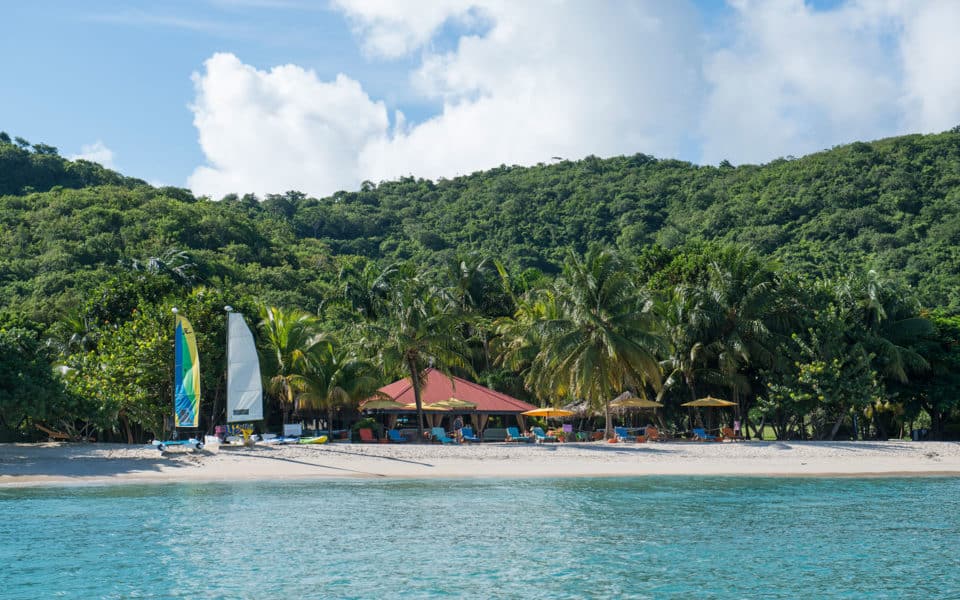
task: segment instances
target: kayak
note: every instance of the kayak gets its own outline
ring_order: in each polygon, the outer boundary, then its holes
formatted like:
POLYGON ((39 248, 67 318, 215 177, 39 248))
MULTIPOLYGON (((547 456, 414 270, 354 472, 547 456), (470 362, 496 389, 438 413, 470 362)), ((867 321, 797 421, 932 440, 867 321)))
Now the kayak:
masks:
POLYGON ((300 438, 299 443, 302 444, 325 444, 328 440, 327 436, 323 435, 316 437, 312 437, 300 438))

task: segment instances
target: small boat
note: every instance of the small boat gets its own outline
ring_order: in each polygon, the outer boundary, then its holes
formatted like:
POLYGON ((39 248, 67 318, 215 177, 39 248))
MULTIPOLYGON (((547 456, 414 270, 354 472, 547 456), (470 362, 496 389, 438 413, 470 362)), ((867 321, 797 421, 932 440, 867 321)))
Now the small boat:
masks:
MULTIPOLYGON (((174 407, 174 425, 176 429, 183 428, 196 429, 198 425, 200 400, 200 381, 199 362, 195 334, 190 322, 174 308, 175 324, 174 407)), ((161 453, 172 446, 186 446, 198 450, 203 449, 204 443, 198 439, 191 437, 186 439, 154 440, 153 444, 161 453)))
POLYGON ((328 442, 328 438, 325 434, 320 436, 312 437, 303 437, 299 438, 299 444, 324 444, 328 442))

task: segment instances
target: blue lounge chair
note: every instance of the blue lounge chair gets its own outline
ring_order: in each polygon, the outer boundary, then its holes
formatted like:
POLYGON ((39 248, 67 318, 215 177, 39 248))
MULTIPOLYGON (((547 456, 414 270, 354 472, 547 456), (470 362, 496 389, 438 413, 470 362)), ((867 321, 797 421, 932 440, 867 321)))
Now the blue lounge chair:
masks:
POLYGON ((445 430, 441 427, 433 427, 431 430, 431 434, 433 439, 440 442, 444 444, 452 444, 456 443, 454 439, 447 436, 445 430))
POLYGON ((391 429, 387 431, 388 438, 391 443, 404 443, 408 440, 402 436, 399 431, 394 429, 391 429))
POLYGON ((706 433, 703 428, 693 428, 692 430, 695 440, 708 441, 716 440, 717 437, 706 433))
POLYGON ((622 427, 615 427, 615 434, 619 441, 623 442, 632 441, 636 441, 636 436, 630 435, 626 428, 622 427))
POLYGON ((507 441, 520 442, 531 442, 532 438, 521 435, 517 427, 506 427, 508 436, 507 441))
POLYGON ((468 426, 464 426, 461 430, 461 435, 463 440, 469 442, 479 442, 481 441, 479 437, 474 435, 472 427, 468 426))
POLYGON ((540 443, 545 442, 556 442, 557 438, 554 436, 549 436, 544 432, 542 428, 538 427, 532 427, 531 431, 534 435, 536 442, 540 443))

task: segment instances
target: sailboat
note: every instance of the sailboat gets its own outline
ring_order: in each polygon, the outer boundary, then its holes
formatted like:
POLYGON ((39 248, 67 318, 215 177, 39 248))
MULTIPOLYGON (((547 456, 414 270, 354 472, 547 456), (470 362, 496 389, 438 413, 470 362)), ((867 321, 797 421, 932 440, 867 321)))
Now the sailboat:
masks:
MULTIPOLYGON (((232 423, 249 423, 263 420, 262 383, 258 356, 253 336, 242 314, 234 312, 231 307, 227 306, 228 317, 227 338, 227 397, 226 420, 228 425, 232 423)), ((249 433, 245 433, 245 443, 249 438, 249 433)))
MULTIPOLYGON (((189 321, 178 313, 178 309, 172 308, 175 320, 174 411, 174 421, 175 429, 185 428, 194 429, 198 428, 200 397, 200 382, 199 359, 194 331, 189 321)), ((191 446, 199 451, 205 445, 199 440, 193 437, 183 440, 177 439, 176 430, 172 440, 160 441, 154 439, 153 443, 161 453, 171 446, 191 446)))

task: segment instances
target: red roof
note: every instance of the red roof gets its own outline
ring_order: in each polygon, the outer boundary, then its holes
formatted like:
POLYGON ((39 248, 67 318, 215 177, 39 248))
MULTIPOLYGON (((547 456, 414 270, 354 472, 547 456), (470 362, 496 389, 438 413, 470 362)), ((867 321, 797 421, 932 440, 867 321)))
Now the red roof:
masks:
MULTIPOLYGON (((426 405, 455 398, 477 404, 476 412, 518 413, 538 408, 530 404, 472 382, 456 377, 450 377, 434 369, 429 369, 425 374, 426 382, 421 392, 421 402, 426 405)), ((379 391, 406 405, 415 402, 414 390, 409 377, 380 388, 379 391)))

